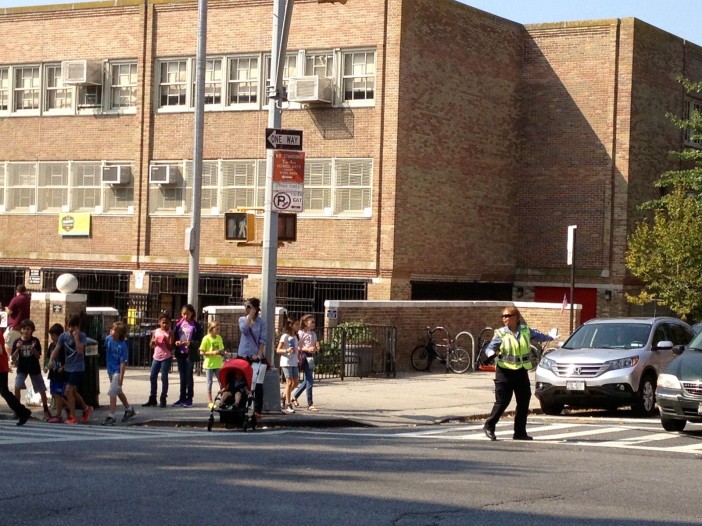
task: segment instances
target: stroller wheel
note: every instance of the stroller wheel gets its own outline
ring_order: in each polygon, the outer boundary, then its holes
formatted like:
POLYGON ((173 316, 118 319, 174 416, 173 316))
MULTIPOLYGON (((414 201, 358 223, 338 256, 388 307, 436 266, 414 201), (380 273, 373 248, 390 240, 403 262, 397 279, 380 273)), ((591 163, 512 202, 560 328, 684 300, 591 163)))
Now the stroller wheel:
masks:
POLYGON ((210 432, 212 429, 214 422, 214 418, 212 414, 211 414, 208 420, 207 427, 208 432, 210 432))

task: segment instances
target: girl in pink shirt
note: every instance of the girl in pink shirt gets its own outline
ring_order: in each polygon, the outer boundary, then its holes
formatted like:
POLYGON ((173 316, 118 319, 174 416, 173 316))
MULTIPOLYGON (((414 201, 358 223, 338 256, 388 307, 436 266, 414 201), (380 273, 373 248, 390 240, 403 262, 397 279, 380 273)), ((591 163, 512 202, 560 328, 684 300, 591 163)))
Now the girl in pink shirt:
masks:
POLYGON ((167 407, 168 379, 173 357, 173 353, 175 341, 173 332, 171 329, 171 320, 169 316, 165 314, 161 314, 159 318, 159 326, 153 331, 150 343, 150 346, 153 351, 153 358, 150 375, 151 388, 149 400, 142 407, 157 406, 157 380, 160 371, 161 377, 162 389, 160 399, 160 407, 167 407))

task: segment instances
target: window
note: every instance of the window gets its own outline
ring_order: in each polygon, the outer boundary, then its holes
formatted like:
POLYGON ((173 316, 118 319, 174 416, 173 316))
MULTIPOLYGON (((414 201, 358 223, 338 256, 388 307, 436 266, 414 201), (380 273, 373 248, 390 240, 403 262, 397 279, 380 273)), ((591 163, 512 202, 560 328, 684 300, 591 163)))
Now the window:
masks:
POLYGON ((137 76, 137 66, 136 62, 129 62, 127 63, 113 63, 110 68, 111 92, 110 109, 136 108, 137 76))
POLYGON ((222 162, 222 205, 223 211, 234 210, 239 207, 247 207, 262 206, 264 196, 265 190, 265 162, 261 171, 261 162, 254 160, 227 160, 222 162))
POLYGON ((5 163, 0 163, 0 212, 5 212, 5 170, 6 166, 5 163))
POLYGON ((343 100, 348 102, 353 101, 374 100, 375 76, 375 51, 353 51, 343 53, 343 72, 342 76, 343 100))
POLYGON ((304 213, 312 215, 340 215, 369 216, 372 202, 372 159, 307 159, 305 165, 304 213))
POLYGON ((102 106, 102 85, 87 85, 85 86, 77 86, 78 107, 79 109, 94 108, 100 109, 102 106))
MULTIPOLYGON (((685 101, 683 119, 688 120, 697 120, 698 123, 702 122, 702 102, 693 101, 689 99, 685 101)), ((686 128, 684 131, 685 135, 684 140, 686 146, 698 148, 702 148, 702 138, 697 131, 697 136, 695 136, 695 132, 690 128, 686 128)))
MULTIPOLYGON (((283 79, 282 83, 284 87, 287 87, 289 83, 289 79, 298 76, 298 70, 297 66, 298 58, 298 54, 290 54, 285 56, 285 62, 283 68, 283 79)), ((264 105, 268 104, 270 90, 273 83, 271 68, 271 55, 266 55, 265 60, 266 67, 265 71, 266 85, 266 91, 264 94, 265 99, 263 103, 264 105)))
MULTIPOLYGON (((205 105, 220 105, 222 100, 222 59, 207 59, 205 66, 205 78, 204 101, 205 105)), ((196 83, 196 68, 195 70, 196 61, 193 61, 193 73, 192 106, 195 107, 196 83)))
POLYGON ((259 77, 259 57, 234 57, 229 59, 229 92, 228 105, 251 104, 256 104, 258 101, 259 77))
MULTIPOLYGON (((52 213, 77 211, 133 213, 133 184, 118 186, 103 185, 101 180, 102 168, 106 163, 99 161, 79 162, 64 161, 31 163, 25 162, 8 162, 4 166, 6 176, 0 179, 0 205, 4 205, 4 212, 29 213, 43 212, 52 213)), ((115 164, 129 165, 129 162, 120 162, 115 164)), ((0 175, 2 175, 3 165, 0 165, 0 175)))
POLYGON ((186 106, 187 100, 186 94, 187 90, 188 61, 184 59, 180 60, 164 61, 160 63, 160 83, 159 92, 160 100, 159 107, 171 107, 186 106))
POLYGON ((73 91, 72 87, 64 86, 62 79, 61 69, 61 65, 47 65, 45 68, 45 111, 50 112, 53 110, 68 110, 72 109, 72 99, 73 91))
POLYGON ((186 177, 182 177, 183 171, 182 163, 159 162, 154 165, 161 166, 169 166, 169 171, 172 182, 168 184, 149 184, 149 212, 152 214, 176 214, 181 215, 187 212, 190 207, 190 203, 186 177))
POLYGON ((40 94, 41 90, 40 77, 40 70, 39 66, 23 66, 14 68, 14 88, 14 111, 33 110, 39 110, 40 106, 40 94))
POLYGON ((9 76, 9 67, 0 67, 0 112, 9 110, 10 91, 9 76))
POLYGON ((334 77, 334 54, 330 52, 328 53, 306 53, 305 58, 305 75, 315 75, 323 77, 334 77))

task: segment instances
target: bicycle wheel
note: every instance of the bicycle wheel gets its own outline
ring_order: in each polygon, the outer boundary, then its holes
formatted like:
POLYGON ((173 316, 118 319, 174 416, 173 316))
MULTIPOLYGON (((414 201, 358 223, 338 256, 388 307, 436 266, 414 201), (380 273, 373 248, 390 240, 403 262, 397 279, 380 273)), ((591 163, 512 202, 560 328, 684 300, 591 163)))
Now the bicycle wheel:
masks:
POLYGON ((471 355, 467 350, 460 347, 458 347, 449 352, 448 363, 449 368, 455 373, 464 373, 471 367, 471 355))
POLYGON ((430 363, 429 356, 429 352, 426 345, 419 345, 411 352, 411 363, 414 369, 418 371, 428 371, 430 363))

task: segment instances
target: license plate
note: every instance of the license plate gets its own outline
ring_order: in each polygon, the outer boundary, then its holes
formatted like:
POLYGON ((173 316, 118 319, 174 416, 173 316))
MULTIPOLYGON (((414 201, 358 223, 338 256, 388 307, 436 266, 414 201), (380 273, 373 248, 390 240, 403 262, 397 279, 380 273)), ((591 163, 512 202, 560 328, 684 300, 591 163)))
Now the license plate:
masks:
POLYGON ((583 381, 567 381, 566 384, 566 388, 567 390, 578 391, 584 391, 585 389, 585 382, 583 381))

